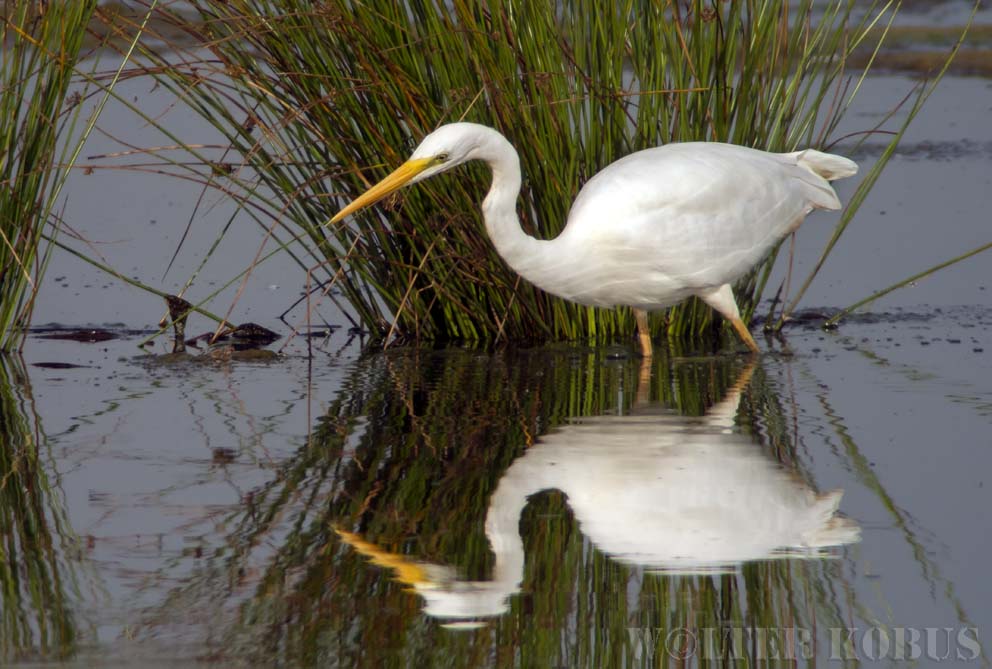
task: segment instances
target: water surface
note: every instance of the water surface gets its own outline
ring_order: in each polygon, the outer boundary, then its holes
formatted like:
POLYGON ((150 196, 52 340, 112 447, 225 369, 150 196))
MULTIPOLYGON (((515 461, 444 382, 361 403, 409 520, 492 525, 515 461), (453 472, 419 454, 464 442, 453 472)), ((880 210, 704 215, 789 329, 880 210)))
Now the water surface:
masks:
MULTIPOLYGON (((178 360, 134 353, 134 339, 90 344, 83 369, 30 367, 31 362, 62 359, 76 342, 33 341, 27 369, 7 369, 5 389, 9 451, 24 458, 39 445, 33 466, 7 469, 22 483, 7 526, 38 527, 30 541, 23 535, 8 585, 23 584, 6 602, 5 659, 67 657, 81 664, 96 661, 371 666, 656 666, 674 655, 720 653, 756 659, 752 635, 775 630, 769 652, 825 660, 845 630, 953 629, 950 660, 971 658, 970 633, 980 640, 992 616, 986 571, 990 409, 988 312, 965 310, 879 316, 832 333, 796 328, 757 361, 738 355, 663 355, 646 366, 625 347, 561 346, 497 351, 400 349, 364 355, 339 332, 307 358, 301 341, 275 362, 178 360), (37 600, 28 591, 42 587, 53 594, 37 600)), ((882 656, 876 631, 855 639, 854 661, 882 656)))

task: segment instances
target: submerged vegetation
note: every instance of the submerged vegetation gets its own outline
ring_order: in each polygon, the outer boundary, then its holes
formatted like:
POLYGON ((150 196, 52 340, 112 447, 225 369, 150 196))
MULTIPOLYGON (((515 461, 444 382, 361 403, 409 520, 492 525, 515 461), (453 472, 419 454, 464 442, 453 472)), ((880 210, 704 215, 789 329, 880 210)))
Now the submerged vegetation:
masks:
POLYGON ((52 219, 60 190, 71 163, 72 145, 64 139, 72 134, 79 116, 79 98, 68 94, 85 33, 96 5, 96 0, 83 0, 78 2, 37 3, 29 2, 5 3, 2 19, 3 56, 0 60, 0 231, 0 350, 10 350, 21 345, 48 256, 39 250, 44 228, 52 219))
MULTIPOLYGON (((673 141, 716 140, 779 151, 831 146, 834 129, 855 96, 874 58, 852 77, 845 73, 854 52, 875 54, 900 3, 836 1, 815 9, 811 1, 751 0, 744 2, 622 2, 609 5, 580 0, 561 4, 460 1, 320 3, 302 0, 193 0, 201 19, 175 15, 172 23, 196 36, 201 49, 178 46, 180 58, 148 48, 149 72, 223 134, 230 148, 213 156, 190 145, 202 168, 170 160, 175 171, 193 170, 200 179, 234 197, 324 287, 342 293, 354 318, 380 339, 490 340, 607 339, 633 332, 629 311, 587 308, 544 294, 516 276, 497 256, 482 231, 477 209, 489 177, 482 168, 468 168, 442 185, 405 191, 402 199, 337 226, 325 225, 339 207, 402 161, 420 138, 445 121, 471 120, 499 128, 519 150, 525 178, 519 209, 525 230, 546 239, 561 232, 572 198, 591 174, 631 151, 673 141)), ((712 313, 692 300, 671 310, 665 320, 670 336, 690 341, 712 328, 712 313)), ((763 291, 774 256, 736 288, 746 316, 763 291)), ((865 178, 841 219, 841 232, 885 164, 901 134, 896 131, 889 148, 865 178)))

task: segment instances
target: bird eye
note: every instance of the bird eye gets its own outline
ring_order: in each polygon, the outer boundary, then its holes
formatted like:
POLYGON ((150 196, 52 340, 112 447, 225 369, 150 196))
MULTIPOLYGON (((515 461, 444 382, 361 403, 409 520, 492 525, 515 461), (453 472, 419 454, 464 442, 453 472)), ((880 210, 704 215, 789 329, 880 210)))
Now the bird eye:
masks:
POLYGON ((441 153, 436 156, 436 160, 439 162, 444 162, 448 161, 450 155, 446 152, 442 153, 441 153))

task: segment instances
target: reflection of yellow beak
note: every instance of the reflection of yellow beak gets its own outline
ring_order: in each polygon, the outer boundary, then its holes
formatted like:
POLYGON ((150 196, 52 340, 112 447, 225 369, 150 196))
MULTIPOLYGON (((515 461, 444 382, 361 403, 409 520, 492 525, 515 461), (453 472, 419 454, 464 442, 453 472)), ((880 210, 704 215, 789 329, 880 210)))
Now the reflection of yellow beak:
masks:
POLYGON ((330 222, 335 223, 352 213, 358 210, 375 203, 409 183, 412 179, 434 164, 434 160, 430 158, 410 159, 353 201, 333 217, 330 222))
POLYGON ((373 544, 362 539, 359 535, 336 528, 334 530, 344 542, 351 546, 359 553, 370 558, 373 564, 393 569, 397 580, 406 585, 416 587, 429 587, 431 583, 423 567, 405 556, 389 552, 373 544))

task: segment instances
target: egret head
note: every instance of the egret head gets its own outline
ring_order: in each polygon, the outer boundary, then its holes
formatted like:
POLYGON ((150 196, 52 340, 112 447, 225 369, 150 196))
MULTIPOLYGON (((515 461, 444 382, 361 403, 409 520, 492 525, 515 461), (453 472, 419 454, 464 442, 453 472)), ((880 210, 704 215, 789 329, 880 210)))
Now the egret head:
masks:
POLYGON ((496 133, 487 127, 471 123, 454 123, 440 127, 425 138, 407 161, 363 194, 354 200, 331 219, 331 224, 360 209, 373 204, 406 185, 414 183, 448 170, 469 160, 481 157, 479 152, 496 133))

